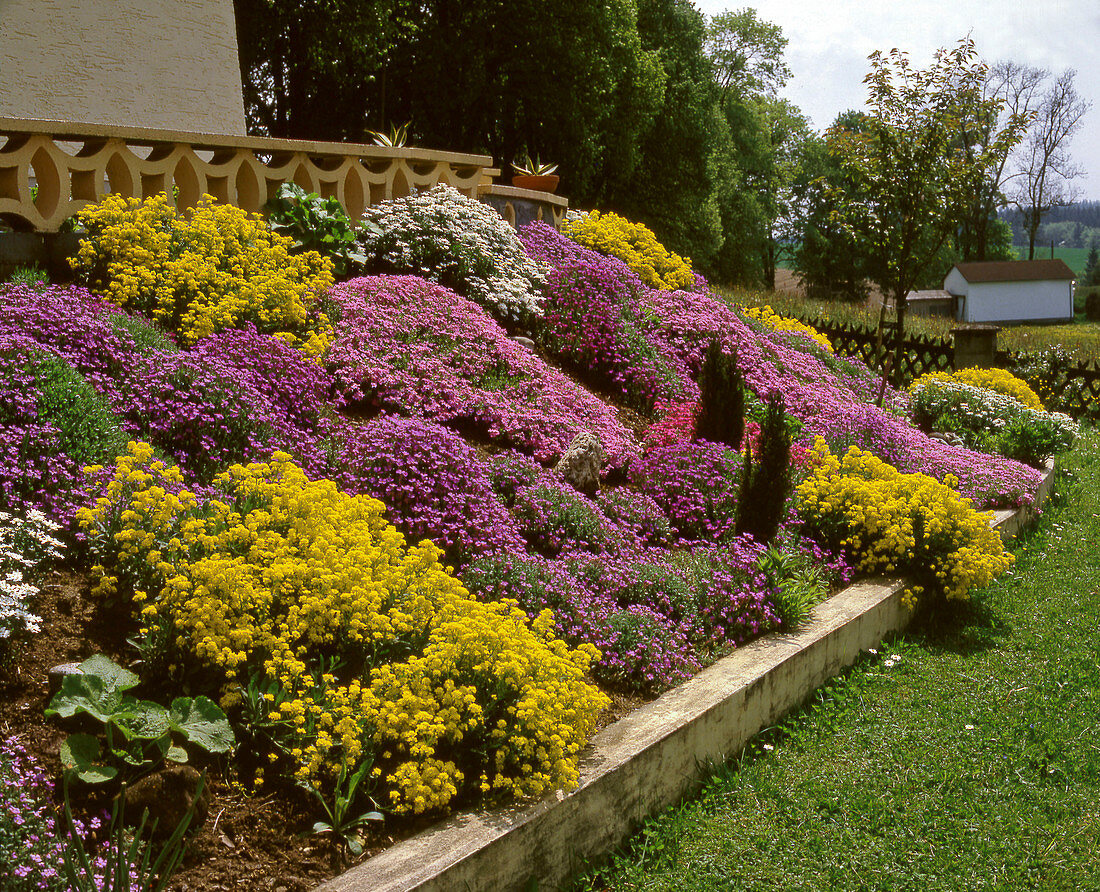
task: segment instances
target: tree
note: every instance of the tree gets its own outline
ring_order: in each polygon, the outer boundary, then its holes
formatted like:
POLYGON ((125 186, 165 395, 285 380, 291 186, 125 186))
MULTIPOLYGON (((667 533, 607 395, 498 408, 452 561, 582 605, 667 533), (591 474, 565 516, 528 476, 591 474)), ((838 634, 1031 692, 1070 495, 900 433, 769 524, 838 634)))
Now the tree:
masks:
MULTIPOLYGON (((959 139, 962 150, 971 155, 1010 128, 1029 123, 1035 114, 1038 90, 1047 74, 1044 70, 1009 61, 1002 61, 989 69, 983 87, 984 98, 995 100, 1001 105, 995 114, 992 106, 986 106, 986 114, 976 117, 971 126, 960 131, 959 139)), ((996 225, 997 212, 1009 203, 1004 191, 1011 177, 1008 164, 1011 153, 999 153, 989 158, 990 165, 972 195, 956 236, 957 260, 978 261, 1006 259, 1002 245, 1002 233, 996 225)))
POLYGON ((383 70, 384 60, 399 36, 407 40, 412 26, 409 20, 411 4, 404 0, 234 0, 239 56, 249 132, 289 138, 363 140, 368 123, 372 84, 383 70))
POLYGON ((1083 169, 1072 161, 1069 152, 1069 144, 1091 105, 1079 96, 1074 85, 1075 71, 1067 68, 1040 97, 1034 119, 1016 157, 1013 202, 1023 215, 1023 222, 1029 245, 1028 258, 1033 260, 1036 234, 1043 218, 1053 208, 1071 204, 1078 195, 1071 181, 1083 175, 1083 169))
MULTIPOLYGON (((794 268, 807 295, 817 299, 841 299, 856 302, 865 300, 868 293, 868 265, 852 230, 842 222, 838 209, 848 201, 861 200, 861 185, 857 170, 844 166, 830 153, 825 139, 812 135, 803 145, 801 166, 792 185, 792 207, 795 213, 792 226, 795 232, 794 268)), ((850 110, 839 115, 832 125, 832 131, 849 130, 860 132, 867 128, 867 116, 858 111, 850 110)))
POLYGON ((715 262, 715 270, 726 283, 756 284, 762 280, 768 288, 774 288, 776 265, 787 242, 792 182, 796 174, 801 144, 809 132, 808 123, 795 106, 776 96, 791 74, 782 56, 788 42, 779 26, 760 20, 752 8, 716 15, 707 24, 705 50, 718 91, 718 99, 730 141, 715 157, 719 212, 722 219, 723 243, 715 262))
POLYGON ((601 196, 606 207, 647 224, 671 250, 691 258, 696 267, 709 274, 724 241, 719 210, 718 195, 721 173, 715 159, 728 150, 728 135, 717 102, 709 64, 704 54, 705 20, 690 0, 640 0, 638 7, 638 29, 643 51, 657 53, 665 78, 664 96, 641 143, 642 161, 629 176, 617 179, 601 196))
POLYGON ((837 212, 868 260, 870 277, 896 307, 895 368, 899 368, 908 294, 947 244, 999 154, 1007 153, 1019 136, 1020 122, 1014 122, 987 144, 975 144, 970 151, 960 150, 956 134, 996 115, 999 102, 982 94, 987 68, 978 58, 973 43, 966 38, 953 49, 940 49, 928 69, 915 69, 906 54, 896 49, 885 55, 877 51, 870 56, 871 71, 865 78, 869 93, 865 131, 831 128, 827 136, 830 149, 843 169, 857 180, 861 190, 853 195, 837 195, 837 212))
POLYGON ((754 9, 746 8, 735 12, 727 11, 713 17, 707 25, 705 52, 713 67, 715 80, 723 97, 730 92, 775 96, 792 74, 782 57, 788 42, 779 26, 760 20, 754 9))

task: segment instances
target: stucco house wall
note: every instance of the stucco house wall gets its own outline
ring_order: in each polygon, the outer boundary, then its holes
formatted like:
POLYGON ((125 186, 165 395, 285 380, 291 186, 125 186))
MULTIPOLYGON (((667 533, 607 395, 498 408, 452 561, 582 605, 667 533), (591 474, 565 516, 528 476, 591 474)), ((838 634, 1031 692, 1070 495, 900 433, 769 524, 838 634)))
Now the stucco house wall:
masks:
POLYGON ((232 0, 98 0, 0 0, 0 117, 24 118, 239 135, 246 131, 232 0))

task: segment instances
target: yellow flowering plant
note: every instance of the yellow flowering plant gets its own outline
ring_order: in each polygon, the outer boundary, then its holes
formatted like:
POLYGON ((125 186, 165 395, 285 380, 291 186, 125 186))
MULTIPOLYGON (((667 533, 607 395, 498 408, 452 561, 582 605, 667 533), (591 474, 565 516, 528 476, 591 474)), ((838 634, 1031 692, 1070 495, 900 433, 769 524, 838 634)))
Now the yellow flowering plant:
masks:
POLYGON ((741 309, 745 316, 755 320, 774 330, 781 331, 792 331, 804 334, 828 353, 832 354, 834 351, 831 343, 826 336, 812 327, 795 319, 784 317, 774 312, 769 305, 763 305, 759 307, 745 307, 741 309))
POLYGON ((178 217, 163 193, 144 200, 112 194, 83 210, 78 217, 88 232, 71 263, 79 281, 125 309, 136 310, 154 318, 189 345, 210 334, 251 323, 262 333, 275 335, 315 357, 320 357, 331 338, 331 325, 319 306, 319 299, 334 283, 332 261, 314 251, 295 254, 293 239, 272 232, 263 218, 205 195, 186 218, 178 217))
POLYGON ((1025 407, 1042 411, 1043 405, 1040 398, 1026 382, 1005 369, 993 368, 969 368, 958 370, 952 373, 944 372, 929 372, 914 380, 909 388, 910 392, 917 390, 930 381, 957 381, 968 385, 1002 394, 1011 397, 1025 407))
POLYGON ((682 257, 667 250, 657 239, 654 233, 641 223, 634 223, 612 212, 592 212, 564 222, 561 228, 562 233, 585 247, 619 258, 629 266, 647 286, 667 290, 680 290, 692 287, 694 279, 690 258, 682 257))
POLYGON ((852 555, 863 573, 903 573, 916 581, 906 596, 911 606, 920 593, 951 599, 967 599, 972 588, 985 586, 1012 565, 1014 556, 1005 551, 999 534, 990 527, 990 512, 978 512, 956 490, 957 482, 949 474, 942 483, 925 474, 900 472, 882 460, 853 446, 842 456, 833 455, 824 440, 817 438, 810 472, 796 490, 800 514, 809 532, 852 555))
POLYGON ((299 782, 333 784, 339 772, 370 763, 369 795, 401 814, 445 809, 456 796, 497 792, 530 797, 576 781, 578 755, 608 699, 584 678, 597 653, 590 645, 571 650, 553 635, 549 611, 530 622, 514 602, 480 603, 440 561, 440 550, 427 541, 411 547, 385 518, 385 505, 372 498, 344 494, 329 480, 311 480, 284 454, 277 452, 270 462, 234 466, 217 479, 218 496, 201 501, 178 487, 178 472, 157 461, 148 445, 131 444, 105 494, 78 518, 100 560, 98 589, 131 596, 140 622, 139 641, 166 648, 161 660, 182 666, 193 683, 219 685, 222 705, 240 721, 242 694, 260 702, 266 735, 249 735, 270 742, 276 766, 299 782))

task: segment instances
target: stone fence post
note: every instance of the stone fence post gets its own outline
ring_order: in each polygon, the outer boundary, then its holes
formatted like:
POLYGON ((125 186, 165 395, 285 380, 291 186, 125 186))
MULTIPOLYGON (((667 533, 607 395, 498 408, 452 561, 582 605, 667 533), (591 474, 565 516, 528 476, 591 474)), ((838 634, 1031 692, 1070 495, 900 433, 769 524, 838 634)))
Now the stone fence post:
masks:
POLYGON ((965 324, 952 329, 954 348, 953 366, 955 370, 974 367, 981 368, 991 368, 996 366, 997 333, 1001 330, 999 326, 987 324, 965 324))

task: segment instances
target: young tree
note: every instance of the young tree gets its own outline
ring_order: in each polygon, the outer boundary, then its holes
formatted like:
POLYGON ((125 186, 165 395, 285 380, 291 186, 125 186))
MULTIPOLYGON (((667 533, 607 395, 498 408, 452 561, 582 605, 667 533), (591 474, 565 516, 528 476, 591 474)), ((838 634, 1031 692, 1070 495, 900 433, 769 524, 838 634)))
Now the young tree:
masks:
POLYGON ((1016 157, 1013 202, 1023 215, 1023 224, 1029 240, 1028 258, 1033 259, 1037 232, 1042 220, 1053 208, 1071 204, 1078 195, 1071 181, 1083 175, 1083 169, 1072 161, 1069 152, 1069 142, 1080 127, 1084 116, 1092 105, 1080 97, 1074 85, 1075 71, 1068 68, 1041 96, 1033 122, 1016 157))
POLYGON ((832 128, 827 135, 831 152, 861 185, 859 194, 838 197, 837 212, 868 259, 870 277, 896 306, 895 369, 900 367, 907 297, 950 238, 999 155, 1007 152, 1019 137, 1020 121, 1014 121, 987 143, 962 151, 956 134, 996 115, 1000 102, 982 94, 987 68, 978 58, 972 41, 966 38, 953 49, 939 49, 931 66, 925 69, 913 68, 907 54, 896 49, 885 55, 877 51, 870 56, 871 70, 865 79, 869 92, 866 128, 861 131, 832 128))

